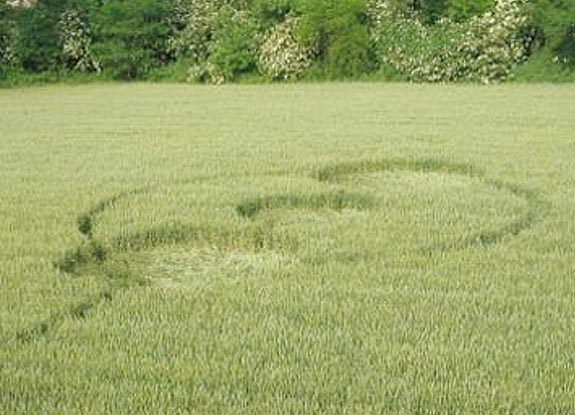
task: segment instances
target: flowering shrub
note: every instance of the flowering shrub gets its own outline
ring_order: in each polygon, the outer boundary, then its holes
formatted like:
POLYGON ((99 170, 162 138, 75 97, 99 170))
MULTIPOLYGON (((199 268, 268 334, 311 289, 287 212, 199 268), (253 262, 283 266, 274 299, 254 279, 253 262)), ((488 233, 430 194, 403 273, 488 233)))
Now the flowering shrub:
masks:
POLYGON ((522 8, 522 0, 497 0, 494 10, 460 23, 447 19, 439 20, 435 25, 426 26, 417 18, 396 13, 381 0, 372 0, 369 13, 373 23, 372 35, 379 49, 380 57, 384 65, 390 65, 397 71, 415 81, 444 82, 460 80, 478 80, 484 83, 504 80, 509 77, 513 68, 527 57, 529 46, 520 35, 527 22, 527 17, 522 8))
POLYGON ((12 61, 13 57, 10 45, 10 39, 8 35, 4 34, 0 34, 0 67, 8 64, 12 61))
POLYGON ((181 0, 176 4, 174 24, 178 29, 174 35, 168 40, 168 49, 173 52, 177 58, 185 57, 190 58, 195 62, 200 62, 206 59, 209 51, 208 46, 218 13, 218 11, 223 4, 222 0, 181 0))
POLYGON ((8 5, 4 3, 0 3, 0 72, 2 67, 10 63, 13 59, 11 44, 11 39, 12 25, 8 15, 9 12, 8 5))
POLYGON ((90 30, 86 23, 82 20, 79 12, 73 9, 69 9, 62 14, 59 23, 62 45, 64 62, 67 67, 74 70, 100 72, 100 65, 93 57, 90 49, 91 43, 90 30))
POLYGON ((188 80, 205 81, 213 83, 220 83, 233 80, 243 74, 254 72, 257 66, 257 52, 259 48, 260 39, 256 22, 248 11, 239 9, 230 6, 226 6, 218 11, 211 34, 211 38, 207 43, 207 58, 192 66, 190 70, 188 80))
POLYGON ((261 73, 275 80, 284 80, 300 77, 311 64, 315 53, 314 48, 302 46, 297 40, 296 37, 299 19, 293 15, 288 15, 283 22, 276 24, 266 35, 261 45, 259 53, 258 66, 261 73))
POLYGON ((35 0, 9 0, 5 3, 11 7, 16 8, 30 8, 36 5, 37 1, 35 0))
POLYGON ((527 15, 523 12, 521 0, 500 0, 495 3, 495 8, 493 12, 489 12, 481 16, 472 18, 469 22, 470 29, 464 43, 459 48, 460 53, 467 58, 470 63, 470 73, 476 78, 484 82, 489 82, 508 78, 513 68, 519 63, 526 59, 529 49, 529 41, 523 38, 521 34, 528 21, 527 15))

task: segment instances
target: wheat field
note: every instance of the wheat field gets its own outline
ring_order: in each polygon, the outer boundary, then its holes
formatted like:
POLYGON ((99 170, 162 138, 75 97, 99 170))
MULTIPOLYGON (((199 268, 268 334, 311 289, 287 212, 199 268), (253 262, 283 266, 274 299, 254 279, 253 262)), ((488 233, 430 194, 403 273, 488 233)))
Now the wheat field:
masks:
POLYGON ((544 85, 466 86, 430 86, 366 83, 327 83, 220 87, 142 84, 99 84, 0 90, 0 414, 20 414, 560 414, 575 414, 575 100, 575 87, 544 85))

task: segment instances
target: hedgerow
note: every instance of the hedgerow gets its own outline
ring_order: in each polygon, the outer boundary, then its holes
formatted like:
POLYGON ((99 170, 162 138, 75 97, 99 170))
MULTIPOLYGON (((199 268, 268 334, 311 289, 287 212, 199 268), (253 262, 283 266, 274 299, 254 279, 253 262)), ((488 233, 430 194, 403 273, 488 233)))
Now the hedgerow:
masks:
POLYGON ((0 78, 6 71, 36 73, 103 72, 116 79, 151 79, 164 68, 189 66, 187 79, 192 82, 224 83, 248 76, 261 77, 279 81, 303 77, 336 79, 357 77, 373 73, 395 73, 403 79, 419 82, 499 82, 512 78, 516 67, 534 55, 552 65, 575 69, 575 0, 475 0, 130 0, 43 0, 35 1, 3 1, 0 6, 0 78))

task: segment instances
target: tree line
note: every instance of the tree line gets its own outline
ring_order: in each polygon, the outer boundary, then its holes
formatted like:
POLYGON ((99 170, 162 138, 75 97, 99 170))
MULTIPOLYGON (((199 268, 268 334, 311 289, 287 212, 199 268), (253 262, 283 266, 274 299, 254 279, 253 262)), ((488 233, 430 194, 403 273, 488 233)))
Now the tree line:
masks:
POLYGON ((60 77, 84 74, 111 79, 134 80, 163 78, 196 82, 220 83, 240 80, 343 79, 368 77, 429 82, 451 82, 462 81, 497 82, 511 78, 516 68, 533 60, 546 68, 553 67, 572 74, 575 67, 575 0, 191 0, 12 0, 0 3, 0 80, 30 74, 55 74, 60 77))

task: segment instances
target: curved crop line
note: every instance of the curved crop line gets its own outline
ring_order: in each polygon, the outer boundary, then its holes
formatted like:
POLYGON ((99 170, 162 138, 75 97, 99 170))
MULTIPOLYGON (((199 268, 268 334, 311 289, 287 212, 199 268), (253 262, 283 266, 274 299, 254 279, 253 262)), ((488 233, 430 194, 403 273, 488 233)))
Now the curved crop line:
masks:
POLYGON ((441 250, 460 249, 468 247, 484 247, 498 243, 508 236, 517 236, 523 231, 533 226, 540 220, 547 205, 536 193, 531 190, 512 184, 497 180, 489 179, 482 179, 483 182, 493 188, 506 191, 527 201, 528 206, 524 213, 517 219, 497 229, 482 231, 460 240, 445 244, 441 244, 426 248, 422 251, 430 253, 436 250, 441 250))
MULTIPOLYGON (((545 204, 534 192, 517 185, 485 178, 485 173, 473 165, 449 162, 437 159, 404 160, 400 159, 383 159, 338 164, 326 167, 313 174, 318 181, 329 181, 348 174, 398 170, 405 170, 419 172, 434 172, 461 175, 479 180, 495 189, 504 190, 527 201, 528 209, 521 217, 499 229, 480 232, 460 240, 424 248, 422 252, 431 253, 494 244, 509 235, 516 235, 530 227, 540 218, 545 204)), ((91 264, 102 265, 108 258, 108 249, 94 241, 93 235, 99 217, 122 200, 158 189, 158 186, 146 186, 120 192, 99 201, 77 217, 76 224, 78 232, 85 238, 84 244, 67 252, 53 264, 60 271, 70 275, 76 274, 84 266, 91 264)), ((193 226, 189 224, 176 223, 169 225, 159 226, 135 233, 117 236, 111 243, 111 250, 123 252, 142 250, 164 245, 177 244, 192 241, 201 241, 232 244, 236 243, 237 235, 225 234, 218 230, 193 226)), ((236 206, 237 215, 250 219, 266 209, 286 208, 331 209, 338 210, 349 208, 367 209, 373 205, 373 198, 360 194, 339 192, 332 193, 305 195, 288 194, 263 197, 244 201, 236 206)), ((49 318, 30 328, 17 333, 17 338, 24 343, 45 335, 66 318, 85 319, 90 311, 103 303, 112 301, 116 290, 130 288, 141 285, 143 281, 127 273, 123 275, 102 273, 109 285, 92 298, 71 306, 66 310, 53 313, 49 318)), ((262 249, 265 245, 265 236, 256 230, 251 236, 251 249, 262 249)), ((172 182, 176 184, 186 184, 216 179, 221 176, 204 176, 172 182)), ((266 175, 287 173, 283 172, 265 172, 266 175)))
POLYGON ((315 177, 320 181, 334 180, 338 177, 358 173, 370 173, 382 171, 404 170, 418 172, 434 172, 464 176, 478 180, 492 188, 505 191, 525 200, 528 206, 525 212, 516 220, 498 229, 481 231, 461 239, 422 248, 420 252, 430 254, 440 251, 445 251, 475 247, 484 247, 498 243, 508 236, 515 236, 534 225, 540 218, 545 207, 545 202, 533 191, 514 184, 492 179, 485 178, 485 172, 470 164, 453 163, 443 160, 430 158, 412 160, 394 159, 372 160, 337 164, 321 169, 315 173, 315 177))
POLYGON ((80 320, 85 319, 91 310, 103 303, 112 301, 113 297, 113 293, 109 290, 103 290, 95 296, 80 303, 71 306, 66 310, 53 313, 49 318, 27 329, 20 331, 16 334, 16 339, 24 343, 28 343, 39 337, 46 335, 51 330, 61 323, 64 319, 68 318, 80 320))
MULTIPOLYGON (((92 264, 102 265, 108 258, 109 250, 94 240, 93 235, 96 228, 98 219, 106 212, 122 200, 156 190, 161 187, 148 185, 141 187, 117 193, 98 201, 87 210, 76 217, 76 224, 77 230, 84 238, 83 244, 64 253, 62 257, 53 262, 54 267, 65 274, 72 275, 77 274, 82 267, 92 264)), ((84 319, 90 311, 102 303, 112 301, 115 291, 141 285, 143 280, 119 273, 111 274, 102 273, 109 285, 92 298, 71 306, 67 310, 53 312, 48 318, 32 327, 21 331, 16 334, 18 341, 29 342, 40 336, 44 336, 64 319, 68 317, 79 319, 84 319)), ((196 240, 212 240, 217 231, 195 227, 187 224, 172 224, 168 226, 161 226, 128 235, 121 235, 112 241, 112 248, 119 251, 136 251, 163 245, 176 244, 196 240)), ((187 179, 172 181, 172 185, 181 185, 218 179, 222 175, 205 175, 187 179)), ((263 239, 260 235, 254 234, 254 249, 263 247, 263 239)), ((268 175, 276 175, 287 173, 283 171, 268 171, 261 174, 268 175)), ((231 240, 231 235, 219 238, 231 240)))
POLYGON ((473 165, 460 163, 455 163, 433 158, 417 159, 412 160, 398 159, 365 160, 357 162, 353 162, 341 163, 322 168, 314 174, 314 177, 320 181, 328 181, 340 176, 358 173, 370 173, 382 171, 405 170, 419 172, 433 172, 462 175, 470 177, 480 177, 484 176, 484 172, 473 165))
MULTIPOLYGON (((107 252, 102 246, 93 240, 93 234, 98 216, 113 206, 122 199, 146 192, 151 188, 147 186, 127 191, 122 191, 97 202, 85 212, 77 216, 76 223, 78 232, 85 237, 85 243, 71 250, 66 251, 62 257, 53 262, 53 266, 60 271, 69 274, 73 274, 82 266, 92 263, 102 263, 106 260, 107 252)), ((103 302, 112 301, 113 295, 111 288, 105 288, 92 298, 71 306, 67 310, 53 312, 47 319, 30 328, 18 332, 16 336, 18 340, 26 343, 46 334, 63 320, 68 317, 79 319, 84 319, 91 310, 103 302)))
MULTIPOLYGON (((77 216, 77 228, 80 233, 91 240, 93 229, 98 218, 100 216, 120 201, 134 196, 147 193, 160 188, 159 186, 154 186, 149 185, 126 191, 122 191, 100 200, 93 205, 85 212, 77 216)), ((198 176, 190 179, 172 180, 171 185, 182 185, 194 183, 199 183, 220 178, 222 175, 206 175, 198 176)), ((259 175, 284 175, 288 173, 284 170, 279 171, 271 171, 263 172, 259 175)))
POLYGON ((94 228, 97 217, 123 199, 135 196, 139 194, 143 194, 153 189, 151 186, 145 186, 128 191, 123 191, 101 200, 88 209, 85 213, 80 214, 77 218, 77 228, 80 233, 86 237, 91 238, 93 229, 94 228))
POLYGON ((286 194, 276 195, 246 200, 236 206, 236 212, 241 216, 247 218, 252 218, 263 210, 282 208, 298 208, 317 209, 328 208, 326 209, 341 210, 347 208, 359 208, 364 209, 373 206, 373 200, 365 195, 359 194, 341 192, 333 193, 304 195, 286 194))
MULTIPOLYGON (((121 200, 151 191, 155 188, 151 186, 145 186, 127 191, 122 191, 98 201, 87 210, 76 218, 76 226, 79 233, 84 236, 85 240, 84 244, 65 252, 63 256, 53 262, 53 266, 60 271, 67 274, 75 274, 81 267, 92 263, 101 264, 105 262, 109 252, 92 238, 98 218, 121 200)), ((113 298, 114 287, 110 285, 92 298, 71 306, 66 310, 54 312, 45 320, 28 329, 23 330, 17 333, 16 338, 23 342, 29 342, 38 337, 45 335, 65 318, 70 317, 78 319, 84 319, 93 308, 104 302, 110 302, 113 298)), ((187 180, 185 182, 193 182, 197 180, 205 180, 205 177, 187 180)))

